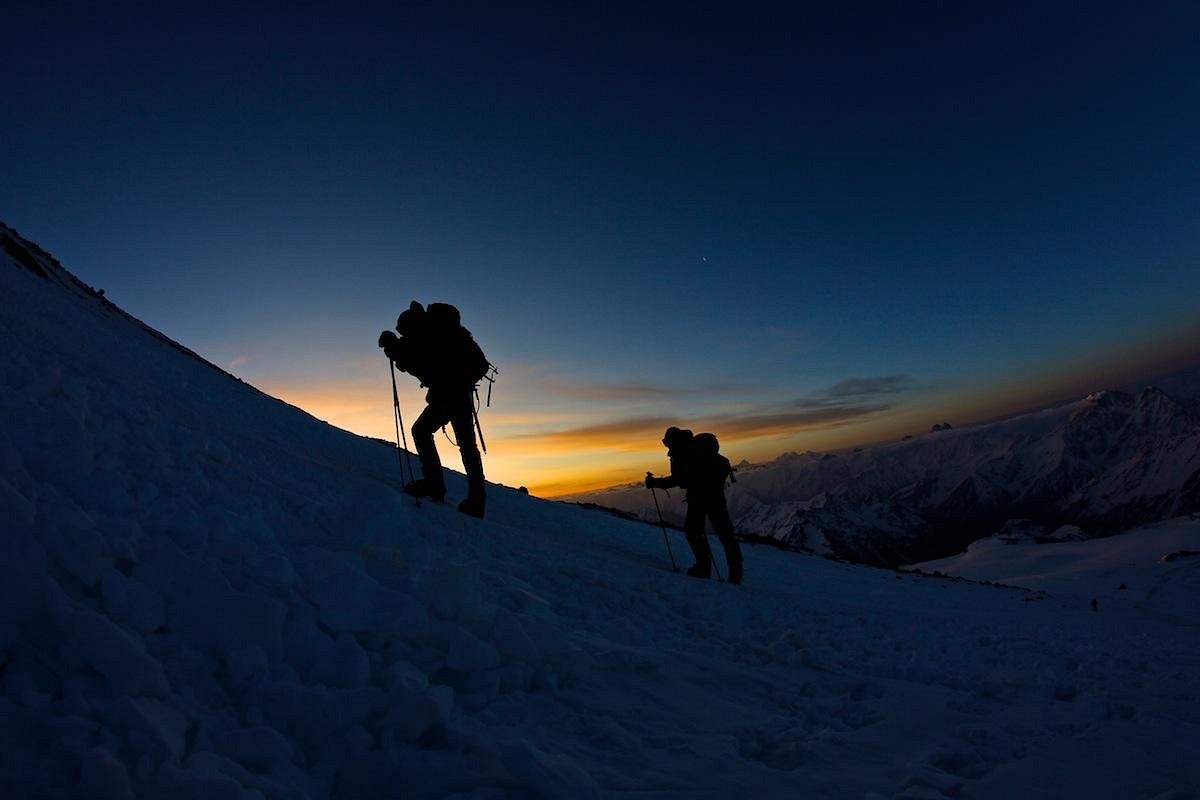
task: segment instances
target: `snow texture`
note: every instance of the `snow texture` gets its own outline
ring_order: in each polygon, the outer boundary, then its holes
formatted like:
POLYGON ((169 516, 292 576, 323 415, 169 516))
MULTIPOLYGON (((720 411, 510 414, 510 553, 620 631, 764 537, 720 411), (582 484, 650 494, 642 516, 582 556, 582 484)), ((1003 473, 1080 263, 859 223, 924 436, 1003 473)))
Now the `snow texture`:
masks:
MULTIPOLYGON (((0 796, 30 798, 669 798, 698 797, 933 798, 1188 797, 1200 792, 1200 643, 1197 636, 1197 558, 1160 554, 1200 550, 1196 520, 1104 541, 992 546, 992 562, 968 552, 961 569, 1030 582, 1036 591, 853 566, 765 547, 746 547, 747 585, 738 587, 671 574, 657 528, 491 486, 486 521, 457 514, 453 503, 415 505, 397 490, 395 451, 383 443, 339 431, 232 378, 123 313, 8 229, 0 227, 0 385, 0 796), (1134 559, 1130 573, 1105 575, 1101 566, 1134 559)), ((463 476, 448 473, 451 498, 464 496, 463 476)))

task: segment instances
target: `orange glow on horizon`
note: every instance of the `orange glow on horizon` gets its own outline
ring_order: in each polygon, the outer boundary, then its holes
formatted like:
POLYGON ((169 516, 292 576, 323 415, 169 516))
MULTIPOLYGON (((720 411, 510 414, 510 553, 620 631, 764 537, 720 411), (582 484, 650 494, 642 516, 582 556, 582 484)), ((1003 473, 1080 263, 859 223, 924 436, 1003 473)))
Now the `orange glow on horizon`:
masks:
MULTIPOLYGON (((722 449, 735 463, 743 459, 764 460, 799 446, 797 438, 807 434, 804 448, 839 447, 842 439, 853 440, 852 430, 860 426, 833 421, 799 430, 780 425, 776 415, 761 416, 756 425, 739 424, 737 418, 674 420, 666 417, 597 422, 589 425, 572 425, 579 417, 565 414, 550 416, 519 412, 494 413, 488 409, 480 416, 489 450, 485 458, 485 471, 489 480, 511 486, 525 486, 537 497, 556 498, 640 481, 647 470, 660 474, 667 470, 666 452, 659 439, 667 426, 681 421, 699 431, 713 429, 722 440, 722 449), (841 429, 841 435, 830 434, 841 429)), ((323 421, 357 434, 392 441, 396 437, 389 396, 381 397, 377 386, 365 387, 351 383, 313 386, 268 386, 265 391, 323 421)), ((401 398, 402 409, 413 409, 404 416, 408 429, 423 406, 419 395, 401 398)), ((445 464, 452 469, 460 468, 450 443, 439 436, 438 445, 445 464)))
MULTIPOLYGON (((554 498, 640 481, 648 469, 660 474, 667 469, 666 453, 660 442, 663 430, 671 423, 715 433, 721 440, 723 453, 735 463, 745 459, 759 464, 789 451, 824 451, 876 444, 926 432, 933 423, 947 421, 958 427, 1080 397, 1096 389, 1109 388, 1181 369, 1199 362, 1200 325, 1173 328, 1152 339, 1111 348, 1106 354, 1062 355, 984 384, 938 387, 938 391, 914 392, 901 403, 844 409, 758 409, 748 403, 722 414, 667 413, 614 419, 597 415, 595 402, 539 410, 542 404, 527 402, 529 410, 487 409, 480 416, 489 449, 484 466, 489 480, 511 486, 526 486, 534 496, 554 498)), ((393 441, 395 434, 389 387, 374 378, 306 384, 264 384, 265 391, 333 425, 358 434, 393 441)), ((424 406, 423 392, 410 384, 399 390, 408 429, 424 406)), ((450 443, 439 437, 438 447, 448 468, 461 469, 450 443)))

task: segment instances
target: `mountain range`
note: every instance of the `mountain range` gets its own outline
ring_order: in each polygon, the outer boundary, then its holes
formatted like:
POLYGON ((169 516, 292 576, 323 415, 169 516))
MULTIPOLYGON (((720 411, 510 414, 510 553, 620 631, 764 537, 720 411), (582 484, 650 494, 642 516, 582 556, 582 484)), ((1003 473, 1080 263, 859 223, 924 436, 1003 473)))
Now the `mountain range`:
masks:
MULTIPOLYGON (((958 428, 940 424, 925 435, 852 451, 788 453, 764 464, 741 463, 726 496, 737 528, 741 535, 767 537, 787 546, 871 564, 891 566, 947 556, 962 550, 971 542, 1016 527, 1043 539, 1097 537, 1200 510, 1200 398, 1188 393, 1188 374, 1169 376, 1176 395, 1151 385, 1136 391, 1115 389, 1098 392, 1075 401, 989 423, 958 428)), ((646 521, 658 521, 652 497, 641 484, 631 484, 569 498, 637 514, 646 521)), ((667 519, 676 525, 683 519, 682 491, 660 500, 667 519)))

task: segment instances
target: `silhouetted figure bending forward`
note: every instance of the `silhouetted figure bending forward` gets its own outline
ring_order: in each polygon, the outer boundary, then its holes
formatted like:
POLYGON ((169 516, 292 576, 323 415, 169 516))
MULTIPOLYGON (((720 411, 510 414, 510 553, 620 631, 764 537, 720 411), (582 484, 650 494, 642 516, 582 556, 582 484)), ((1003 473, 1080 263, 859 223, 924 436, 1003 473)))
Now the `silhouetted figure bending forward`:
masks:
POLYGON ((459 511, 483 518, 485 506, 485 484, 481 457, 476 441, 474 423, 474 389, 489 369, 489 362, 469 332, 461 324, 459 312, 453 305, 432 302, 427 309, 414 300, 397 320, 396 333, 385 331, 380 335, 379 344, 398 369, 415 376, 427 390, 426 407, 411 429, 421 464, 422 477, 407 484, 404 491, 441 502, 446 493, 442 470, 434 439, 437 430, 450 423, 460 451, 468 485, 468 497, 459 504, 459 511))
POLYGON ((706 518, 711 520, 726 555, 730 583, 742 583, 743 563, 740 547, 734 535, 734 527, 729 515, 724 492, 726 479, 731 475, 732 468, 728 459, 719 454, 719 443, 712 433, 704 433, 694 436, 691 431, 670 426, 661 441, 668 447, 671 475, 666 477, 647 476, 645 483, 648 488, 683 487, 686 493, 685 535, 697 561, 686 573, 695 577, 707 578, 711 576, 712 555, 705 531, 706 518))

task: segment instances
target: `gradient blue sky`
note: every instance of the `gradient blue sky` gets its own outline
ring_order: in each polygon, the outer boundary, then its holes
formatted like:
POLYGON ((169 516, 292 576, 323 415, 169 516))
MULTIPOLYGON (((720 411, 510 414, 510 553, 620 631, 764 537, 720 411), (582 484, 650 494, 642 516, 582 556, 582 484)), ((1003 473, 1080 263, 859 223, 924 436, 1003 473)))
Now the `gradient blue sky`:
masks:
MULTIPOLYGON (((714 428, 734 459, 872 441, 951 416, 957 423, 1200 357, 1192 340, 1200 291, 1200 5, 955 3, 691 6, 545 4, 502 10, 497 6, 253 2, 204 4, 29 4, 6 10, 0 216, 128 310, 254 384, 352 430, 390 437, 390 391, 374 339, 410 299, 453 301, 503 374, 489 425, 488 476, 553 492, 572 485, 610 483, 660 465, 659 424, 674 419, 714 428)), ((403 399, 414 417, 421 396, 409 385, 403 399)))

